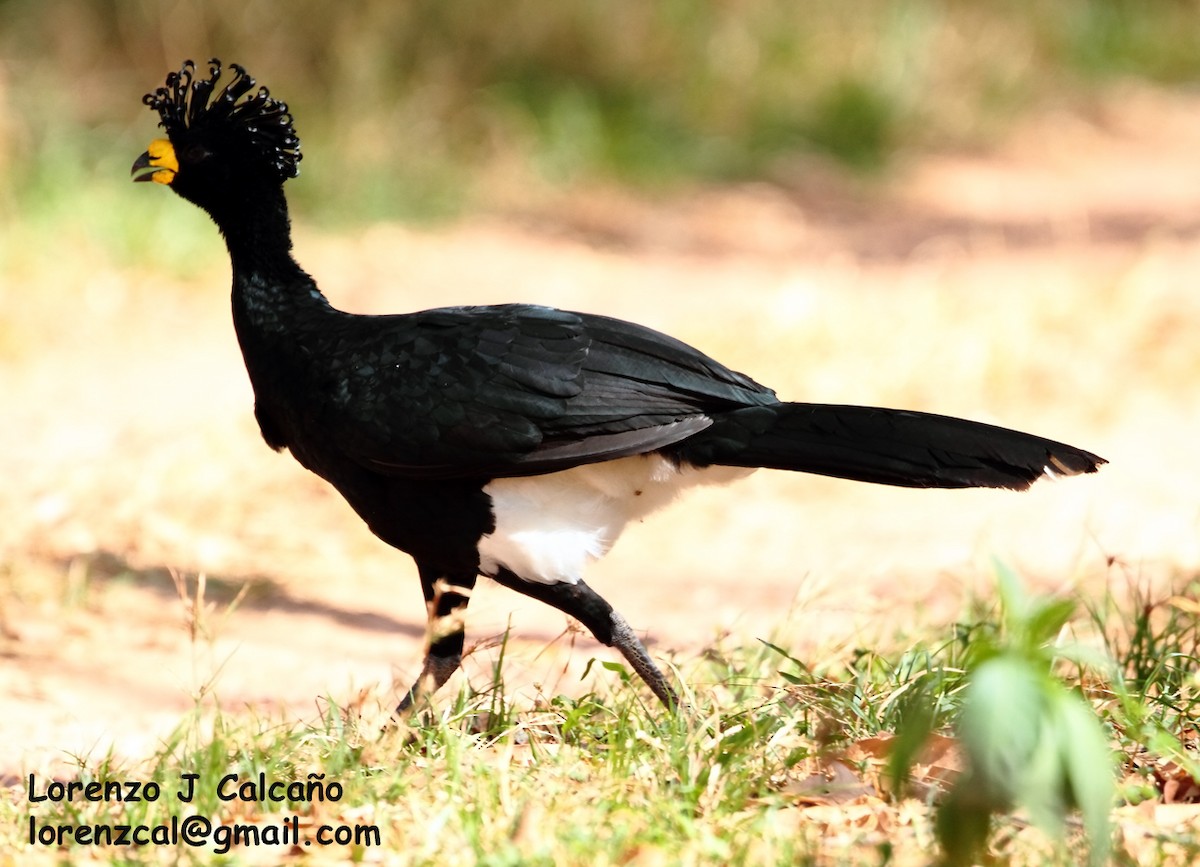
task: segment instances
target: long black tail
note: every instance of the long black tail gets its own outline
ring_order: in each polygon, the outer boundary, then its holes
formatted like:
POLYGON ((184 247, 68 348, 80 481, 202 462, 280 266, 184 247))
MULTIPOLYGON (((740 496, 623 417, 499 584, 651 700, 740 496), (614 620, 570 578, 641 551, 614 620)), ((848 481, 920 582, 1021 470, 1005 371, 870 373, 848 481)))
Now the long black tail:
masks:
POLYGON ((692 463, 792 470, 894 486, 951 488, 994 487, 1022 490, 1044 475, 1072 475, 1094 472, 1107 461, 1082 449, 1018 431, 947 416, 883 408, 797 403, 783 403, 771 406, 742 408, 716 418, 711 427, 676 446, 678 456, 692 463))

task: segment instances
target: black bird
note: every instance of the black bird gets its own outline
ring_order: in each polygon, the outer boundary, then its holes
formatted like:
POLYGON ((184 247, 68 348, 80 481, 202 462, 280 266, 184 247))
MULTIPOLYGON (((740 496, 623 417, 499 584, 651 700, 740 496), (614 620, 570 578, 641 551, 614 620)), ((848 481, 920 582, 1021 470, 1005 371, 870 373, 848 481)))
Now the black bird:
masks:
POLYGON ((414 557, 428 608, 431 638, 421 674, 396 710, 441 686, 460 665, 466 607, 479 574, 578 618, 603 645, 616 647, 664 704, 674 706, 676 695, 623 616, 582 580, 584 566, 608 551, 626 524, 664 505, 688 486, 732 480, 762 466, 899 486, 1026 488, 1041 476, 1093 473, 1104 460, 1084 450, 1021 432, 945 416, 882 408, 781 402, 771 390, 663 333, 613 318, 522 304, 444 308, 399 315, 355 315, 335 309, 293 258, 284 183, 298 174, 299 142, 289 110, 237 64, 221 89, 222 65, 212 59, 207 78, 188 60, 143 102, 159 114, 167 138, 154 141, 132 166, 134 180, 162 183, 212 216, 226 242, 232 265, 233 321, 255 396, 255 415, 265 440, 332 484, 380 539, 414 557))

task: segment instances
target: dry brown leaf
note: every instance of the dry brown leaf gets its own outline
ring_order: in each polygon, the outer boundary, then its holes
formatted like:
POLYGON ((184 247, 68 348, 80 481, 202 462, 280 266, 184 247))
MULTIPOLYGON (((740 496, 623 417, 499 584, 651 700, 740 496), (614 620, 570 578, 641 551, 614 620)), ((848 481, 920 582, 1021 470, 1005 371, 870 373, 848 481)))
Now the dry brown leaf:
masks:
MULTIPOLYGON (((928 794, 929 790, 943 790, 963 773, 965 767, 958 741, 953 737, 934 733, 929 735, 909 770, 909 784, 915 786, 918 794, 928 794)), ((856 750, 880 766, 890 757, 896 738, 892 733, 882 734, 856 742, 848 752, 853 756, 856 750)))
POLYGON ((1167 777, 1162 784, 1162 803, 1170 805, 1193 805, 1200 804, 1200 784, 1189 774, 1181 768, 1177 768, 1175 773, 1167 777))
POLYGON ((1188 769, 1172 759, 1151 756, 1144 752, 1132 757, 1130 763, 1135 773, 1132 775, 1142 779, 1152 780, 1160 795, 1160 803, 1171 804, 1191 804, 1200 803, 1200 782, 1190 773, 1188 769))
POLYGON ((865 796, 876 795, 876 788, 862 779, 852 767, 838 759, 817 762, 815 769, 805 777, 788 780, 783 789, 784 793, 794 796, 797 806, 845 804, 865 796))
POLYGON ((888 806, 878 798, 866 796, 850 802, 836 805, 816 805, 801 807, 799 811, 803 821, 817 825, 824 835, 852 832, 884 832, 892 825, 892 812, 888 806))
POLYGON ((872 737, 861 739, 853 744, 850 748, 860 750, 864 755, 884 762, 890 755, 893 743, 896 739, 895 734, 884 732, 872 737))

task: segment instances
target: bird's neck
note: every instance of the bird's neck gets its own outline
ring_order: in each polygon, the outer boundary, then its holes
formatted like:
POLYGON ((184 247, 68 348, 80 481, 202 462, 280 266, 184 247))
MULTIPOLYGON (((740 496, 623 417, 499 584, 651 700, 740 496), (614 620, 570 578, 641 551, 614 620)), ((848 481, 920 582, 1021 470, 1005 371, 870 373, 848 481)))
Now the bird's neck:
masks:
POLYGON ((330 310, 330 306, 312 279, 293 258, 288 208, 281 185, 250 191, 238 200, 225 203, 221 212, 212 214, 226 242, 233 270, 233 304, 236 324, 240 332, 247 329, 263 332, 286 332, 298 318, 308 313, 330 310))

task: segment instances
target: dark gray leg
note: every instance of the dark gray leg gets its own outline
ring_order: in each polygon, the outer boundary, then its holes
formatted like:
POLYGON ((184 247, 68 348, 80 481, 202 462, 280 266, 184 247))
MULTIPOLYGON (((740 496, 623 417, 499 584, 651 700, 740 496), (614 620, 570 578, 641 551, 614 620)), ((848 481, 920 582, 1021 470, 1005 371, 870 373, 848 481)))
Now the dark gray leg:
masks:
POLYGON ((464 642, 465 620, 466 611, 477 576, 473 574, 468 578, 460 576, 452 581, 444 578, 434 571, 419 565, 419 571, 428 614, 427 647, 421 673, 397 706, 395 715, 400 715, 409 710, 418 699, 433 695, 460 666, 464 642))
POLYGON ((582 622, 602 644, 616 648, 665 706, 673 710, 680 704, 676 694, 661 671, 650 657, 642 643, 622 616, 606 601, 581 580, 574 584, 563 583, 545 584, 523 581, 507 570, 502 570, 493 578, 499 583, 525 595, 550 605, 582 622))

